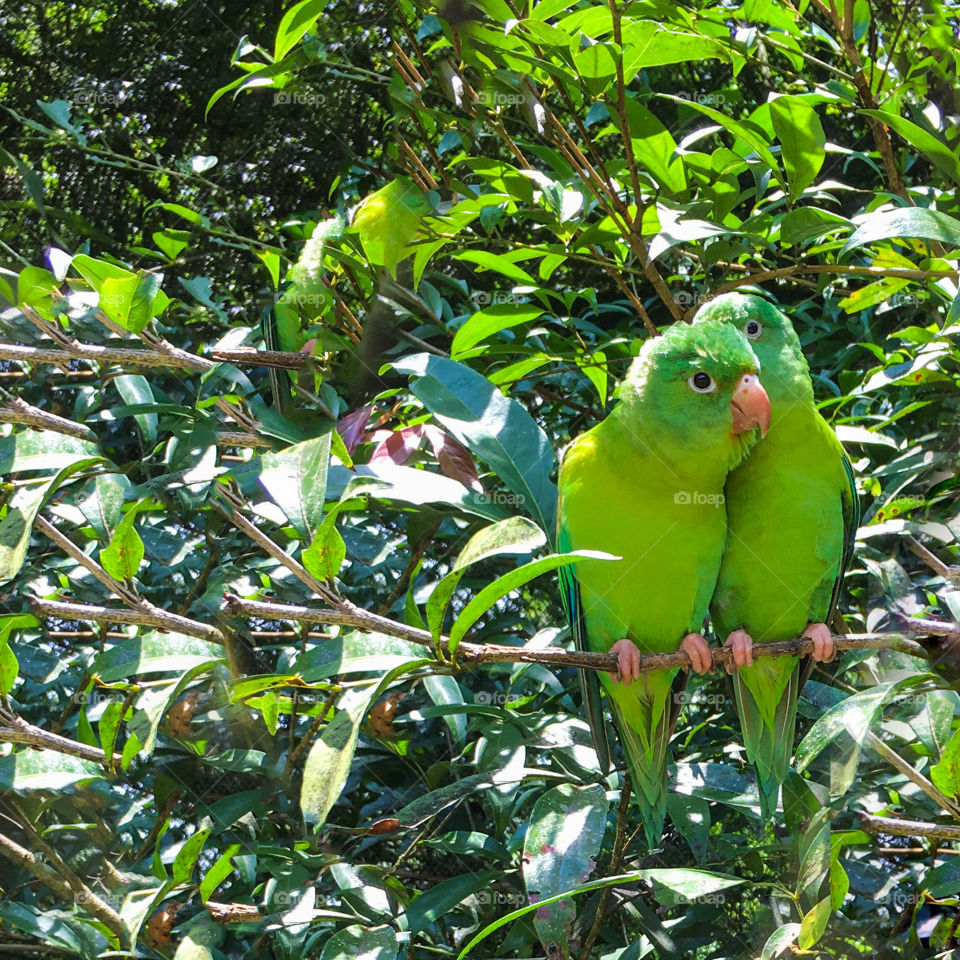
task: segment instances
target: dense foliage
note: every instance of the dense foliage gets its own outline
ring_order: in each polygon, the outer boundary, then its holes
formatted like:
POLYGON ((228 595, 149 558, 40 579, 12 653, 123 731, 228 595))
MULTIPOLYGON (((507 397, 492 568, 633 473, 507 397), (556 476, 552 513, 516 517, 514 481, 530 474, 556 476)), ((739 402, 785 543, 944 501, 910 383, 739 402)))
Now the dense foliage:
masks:
POLYGON ((960 943, 960 579, 957 463, 960 458, 960 102, 955 5, 749 1, 745 3, 451 0, 442 6, 305 1, 297 4, 8 4, 1 43, 0 264, 0 948, 13 955, 341 958, 459 956, 639 957, 951 956, 960 943), (804 687, 796 762, 777 821, 763 822, 722 677, 692 680, 676 735, 669 826, 661 849, 646 849, 618 770, 601 774, 583 713, 555 576, 562 563, 590 561, 552 553, 557 453, 615 402, 616 383, 645 338, 727 289, 763 291, 791 315, 805 348, 820 404, 857 468, 864 517, 841 605, 849 632, 886 634, 878 649, 845 653, 804 687))

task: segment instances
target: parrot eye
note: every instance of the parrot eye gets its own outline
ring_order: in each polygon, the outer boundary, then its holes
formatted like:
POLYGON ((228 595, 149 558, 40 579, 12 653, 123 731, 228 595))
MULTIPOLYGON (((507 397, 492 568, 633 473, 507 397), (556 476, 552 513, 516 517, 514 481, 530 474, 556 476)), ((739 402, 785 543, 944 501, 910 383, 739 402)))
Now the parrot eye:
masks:
POLYGON ((696 393, 706 394, 714 392, 717 386, 716 382, 705 371, 699 371, 686 380, 688 384, 696 393))
POLYGON ((744 332, 747 337, 752 340, 758 339, 762 333, 763 328, 761 323, 755 320, 751 320, 744 326, 744 332))

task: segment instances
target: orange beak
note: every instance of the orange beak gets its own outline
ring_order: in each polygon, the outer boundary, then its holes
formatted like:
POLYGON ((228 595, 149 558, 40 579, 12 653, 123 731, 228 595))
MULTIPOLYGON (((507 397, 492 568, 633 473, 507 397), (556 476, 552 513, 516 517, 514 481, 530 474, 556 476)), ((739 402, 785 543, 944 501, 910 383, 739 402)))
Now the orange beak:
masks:
POLYGON ((762 438, 770 430, 771 410, 768 396, 756 374, 744 374, 736 384, 730 404, 733 421, 733 433, 738 434, 747 432, 756 427, 760 428, 762 438))

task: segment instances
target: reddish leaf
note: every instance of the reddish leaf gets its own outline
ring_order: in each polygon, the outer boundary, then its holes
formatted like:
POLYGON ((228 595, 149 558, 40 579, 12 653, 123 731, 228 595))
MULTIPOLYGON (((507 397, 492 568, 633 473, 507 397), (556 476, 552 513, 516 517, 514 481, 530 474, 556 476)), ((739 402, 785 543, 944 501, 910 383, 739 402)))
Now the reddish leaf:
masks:
POLYGON ((418 448, 424 433, 424 424, 406 427, 392 433, 375 448, 371 456, 370 464, 380 460, 388 459, 398 465, 404 464, 418 448))
POLYGON ((352 458, 363 436, 364 431, 374 409, 372 405, 367 405, 341 418, 337 425, 337 430, 340 434, 349 453, 352 458))
POLYGON ((482 495, 483 491, 475 465, 469 452, 460 442, 433 425, 427 425, 425 433, 442 470, 446 475, 482 495))

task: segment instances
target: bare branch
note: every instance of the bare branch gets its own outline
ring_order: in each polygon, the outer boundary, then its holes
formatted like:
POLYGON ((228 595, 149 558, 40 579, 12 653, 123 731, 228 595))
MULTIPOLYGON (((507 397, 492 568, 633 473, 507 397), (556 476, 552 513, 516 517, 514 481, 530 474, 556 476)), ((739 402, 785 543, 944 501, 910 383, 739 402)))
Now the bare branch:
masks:
POLYGON ((8 404, 0 407, 0 423, 17 423, 37 429, 55 432, 91 442, 97 442, 97 436, 90 428, 35 407, 18 397, 13 397, 8 404))
MULTIPOLYGON (((35 726, 18 717, 9 717, 4 715, 0 717, 4 725, 0 727, 0 742, 18 743, 27 744, 38 748, 51 750, 105 766, 109 766, 109 762, 102 749, 77 742, 35 726)), ((114 762, 119 763, 122 758, 120 754, 114 754, 114 762)))
POLYGON ((121 919, 117 912, 83 884, 75 875, 63 876, 40 860, 37 855, 0 833, 0 854, 27 871, 37 879, 44 883, 66 902, 74 900, 78 895, 82 895, 85 909, 99 920, 119 938, 124 940, 124 932, 121 919))
MULTIPOLYGON (((126 622, 141 623, 197 637, 221 645, 225 645, 225 639, 220 630, 209 625, 162 610, 139 596, 125 585, 116 580, 98 563, 86 554, 46 519, 38 515, 35 521, 35 526, 69 555, 92 574, 105 586, 131 607, 138 619, 126 622)), ((109 611, 117 622, 125 622, 116 616, 119 611, 109 611)), ((96 621, 104 618, 90 617, 96 621)), ((45 604, 49 601, 38 601, 45 604)))
POLYGON ((161 609, 142 601, 133 609, 119 609, 102 606, 52 601, 32 597, 28 600, 32 614, 38 617, 54 617, 70 620, 85 620, 110 624, 115 623, 140 625, 192 636, 222 645, 224 641, 222 633, 216 628, 161 609))
MULTIPOLYGON (((286 620, 303 623, 350 626, 398 637, 435 649, 434 639, 429 632, 360 609, 342 600, 336 601, 333 609, 314 609, 296 605, 247 600, 233 594, 225 594, 224 611, 229 616, 248 616, 271 620, 286 620)), ((559 648, 537 649, 526 647, 463 642, 457 647, 456 658, 460 666, 468 668, 486 663, 503 662, 541 663, 559 668, 567 667, 590 670, 616 672, 618 662, 615 654, 565 650, 559 648)), ((854 635, 835 635, 837 650, 895 649, 913 656, 927 658, 928 652, 918 643, 897 633, 871 633, 854 635)), ((754 657, 803 656, 813 652, 814 642, 803 637, 792 641, 754 645, 754 657)), ((692 662, 684 651, 672 653, 641 655, 640 672, 670 668, 689 668, 692 662)), ((713 669, 733 663, 732 652, 724 648, 713 648, 713 669)), ((448 637, 441 637, 440 652, 450 657, 448 637)))
POLYGON ((955 840, 960 840, 960 826, 945 825, 911 820, 903 820, 860 813, 858 818, 860 825, 864 831, 873 834, 884 834, 896 836, 921 837, 955 840))

